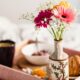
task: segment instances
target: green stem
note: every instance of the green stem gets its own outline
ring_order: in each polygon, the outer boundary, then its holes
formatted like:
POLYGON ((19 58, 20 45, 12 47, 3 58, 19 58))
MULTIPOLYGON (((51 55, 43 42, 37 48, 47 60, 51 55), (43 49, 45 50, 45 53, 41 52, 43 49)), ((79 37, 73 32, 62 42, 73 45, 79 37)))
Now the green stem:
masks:
POLYGON ((60 37, 62 40, 62 36, 64 29, 64 24, 62 22, 61 27, 60 33, 61 31, 60 37))
POLYGON ((61 31, 60 37, 62 40, 62 36, 64 29, 63 27, 61 31))
POLYGON ((60 32, 60 27, 58 27, 58 30, 56 32, 57 36, 57 40, 61 39, 59 38, 60 32))
POLYGON ((54 35, 54 39, 56 39, 56 34, 53 28, 50 26, 51 29, 54 35))

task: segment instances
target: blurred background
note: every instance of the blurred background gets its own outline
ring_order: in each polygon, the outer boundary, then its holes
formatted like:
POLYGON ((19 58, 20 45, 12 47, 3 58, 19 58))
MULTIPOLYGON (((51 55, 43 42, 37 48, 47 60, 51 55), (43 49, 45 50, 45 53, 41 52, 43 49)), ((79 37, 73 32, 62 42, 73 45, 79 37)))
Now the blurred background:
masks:
MULTIPOLYGON (((22 16, 22 14, 26 13, 26 12, 32 12, 35 11, 36 8, 38 7, 40 4, 43 4, 45 2, 49 1, 49 0, 0 0, 0 40, 2 40, 2 39, 11 39, 11 40, 14 40, 16 43, 20 43, 22 40, 25 40, 25 39, 33 39, 35 37, 34 25, 32 23, 29 23, 25 21, 19 20, 20 17, 22 16), (34 34, 34 36, 32 36, 34 34)), ((80 12, 79 11, 80 11, 80 0, 68 0, 77 9, 77 14, 78 14, 75 22, 71 26, 71 28, 68 31, 66 31, 65 35, 64 35, 64 45, 65 47, 73 48, 77 50, 80 50, 80 47, 79 47, 80 46, 80 35, 79 34, 80 34, 80 14, 79 14, 80 12)), ((48 33, 46 30, 45 31, 42 30, 41 33, 38 36, 39 37, 39 40, 44 40, 47 39, 48 42, 53 43, 51 42, 52 40, 51 40, 51 35, 48 35, 48 37, 47 37, 46 33, 48 33), (43 36, 42 36, 43 33, 43 36), (45 32, 46 31, 46 33, 45 32)), ((56 1, 59 2, 60 0, 52 0, 55 3, 56 1)))
MULTIPOLYGON (((19 17, 24 13, 28 11, 29 12, 30 10, 30 12, 35 10, 40 4, 51 0, 0 0, 0 16, 3 16, 8 18, 12 21, 16 23, 17 23, 19 17)), ((80 8, 80 0, 67 0, 75 7, 77 7, 75 8, 79 10, 80 8)), ((59 0, 52 0, 52 1, 56 2, 57 1, 61 1, 59 0)))

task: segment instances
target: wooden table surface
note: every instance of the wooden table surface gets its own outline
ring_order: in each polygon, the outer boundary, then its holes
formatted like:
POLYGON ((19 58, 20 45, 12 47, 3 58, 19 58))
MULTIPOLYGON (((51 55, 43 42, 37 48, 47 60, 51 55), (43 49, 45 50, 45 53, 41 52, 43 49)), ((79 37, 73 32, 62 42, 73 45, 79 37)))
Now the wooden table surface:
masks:
MULTIPOLYGON (((19 54, 18 58, 17 59, 13 58, 16 59, 14 61, 15 65, 14 63, 12 68, 9 68, 2 65, 0 65, 0 78, 6 80, 40 80, 42 79, 36 78, 21 71, 22 69, 28 67, 32 68, 39 67, 45 67, 45 65, 40 66, 36 66, 32 64, 29 63, 22 54, 19 54)), ((73 80, 74 80, 74 79, 73 78, 73 80)))
POLYGON ((27 65, 27 62, 22 54, 21 54, 17 60, 16 64, 15 65, 14 63, 12 68, 10 68, 6 66, 0 65, 0 79, 3 80, 42 80, 38 78, 30 75, 21 71, 22 68, 24 68, 29 65, 30 66, 32 65, 30 64, 27 65))
MULTIPOLYGON (((3 80, 41 80, 41 79, 34 77, 25 73, 21 71, 22 68, 31 67, 29 68, 42 67, 44 66, 36 66, 31 64, 27 62, 23 55, 18 59, 18 60, 16 64, 12 66, 14 67, 13 68, 5 67, 7 66, 0 65, 0 78, 3 80)), ((74 80, 73 78, 72 80, 74 80)))
MULTIPOLYGON (((39 67, 46 67, 46 65, 38 66, 34 65, 29 63, 21 53, 17 61, 16 65, 12 66, 15 68, 20 70, 24 68, 29 68, 27 67, 34 69, 32 68, 39 67)), ((71 80, 76 80, 74 79, 68 79, 71 80)))

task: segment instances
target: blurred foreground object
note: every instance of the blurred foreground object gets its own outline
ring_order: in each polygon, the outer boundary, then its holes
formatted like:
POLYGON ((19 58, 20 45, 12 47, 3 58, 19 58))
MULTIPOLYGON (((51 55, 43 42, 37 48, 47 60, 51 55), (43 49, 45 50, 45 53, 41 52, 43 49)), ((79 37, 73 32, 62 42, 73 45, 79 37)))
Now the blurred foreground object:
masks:
POLYGON ((0 43, 0 64, 10 67, 12 67, 13 63, 13 61, 15 50, 15 42, 11 40, 1 40, 0 43))
POLYGON ((69 58, 69 75, 72 76, 79 76, 80 74, 80 56, 76 55, 72 56, 69 58))
POLYGON ((34 77, 23 72, 9 68, 4 66, 0 65, 0 79, 7 80, 41 80, 41 79, 34 77))

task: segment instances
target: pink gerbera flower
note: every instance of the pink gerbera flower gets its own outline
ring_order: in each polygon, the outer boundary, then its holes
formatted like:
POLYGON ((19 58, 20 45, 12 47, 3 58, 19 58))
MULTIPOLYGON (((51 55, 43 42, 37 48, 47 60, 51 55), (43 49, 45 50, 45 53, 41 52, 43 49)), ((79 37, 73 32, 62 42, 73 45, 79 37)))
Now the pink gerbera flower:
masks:
POLYGON ((53 11, 54 12, 54 16, 57 18, 61 19, 61 20, 66 22, 69 23, 73 21, 75 17, 75 14, 73 10, 68 8, 69 9, 62 8, 64 7, 59 7, 58 9, 53 11))
POLYGON ((34 21, 37 27, 45 27, 46 28, 49 24, 52 19, 51 18, 53 14, 52 14, 51 10, 47 9, 48 10, 43 10, 39 12, 38 16, 34 19, 34 21))

